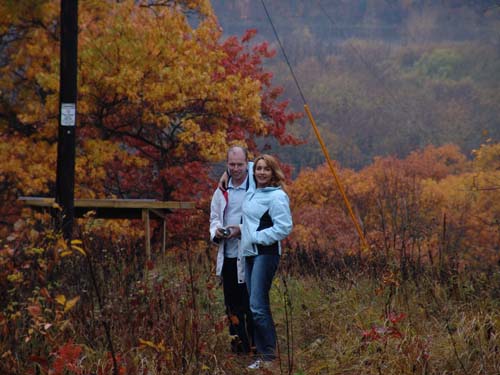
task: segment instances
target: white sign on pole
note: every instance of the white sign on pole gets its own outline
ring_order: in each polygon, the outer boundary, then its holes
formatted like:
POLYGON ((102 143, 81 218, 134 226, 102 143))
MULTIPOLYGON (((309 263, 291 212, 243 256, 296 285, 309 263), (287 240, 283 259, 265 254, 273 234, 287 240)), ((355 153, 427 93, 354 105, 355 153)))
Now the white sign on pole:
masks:
POLYGON ((64 126, 75 126, 76 116, 76 104, 74 103, 62 103, 61 106, 61 125, 64 126))

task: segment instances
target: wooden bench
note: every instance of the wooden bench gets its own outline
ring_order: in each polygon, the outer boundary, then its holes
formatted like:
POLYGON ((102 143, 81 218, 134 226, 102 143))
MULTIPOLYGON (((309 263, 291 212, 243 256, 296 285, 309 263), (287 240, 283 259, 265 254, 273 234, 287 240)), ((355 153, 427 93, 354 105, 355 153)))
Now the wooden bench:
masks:
MULTIPOLYGON (((195 202, 161 201, 150 199, 75 199, 74 204, 75 217, 80 218, 90 211, 94 211, 97 218, 114 219, 142 219, 145 225, 145 240, 146 256, 149 261, 151 257, 150 224, 151 212, 158 219, 162 219, 162 255, 165 251, 166 233, 166 215, 173 210, 184 209, 191 209, 195 208, 195 202)), ((25 205, 37 209, 43 210, 57 207, 54 198, 44 197, 30 197, 22 196, 17 199, 25 205)))

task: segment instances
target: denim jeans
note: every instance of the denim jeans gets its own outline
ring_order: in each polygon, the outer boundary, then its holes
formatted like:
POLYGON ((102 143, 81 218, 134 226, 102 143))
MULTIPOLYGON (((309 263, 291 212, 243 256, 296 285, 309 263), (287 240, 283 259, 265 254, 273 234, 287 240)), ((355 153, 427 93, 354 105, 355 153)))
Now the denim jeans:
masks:
POLYGON ((245 267, 245 272, 246 282, 250 298, 250 309, 252 313, 254 330, 254 339, 258 355, 264 360, 269 361, 275 359, 276 337, 276 332, 271 312, 269 298, 269 292, 272 285, 272 281, 276 272, 280 259, 280 255, 269 255, 265 254, 250 257, 246 257, 245 267))

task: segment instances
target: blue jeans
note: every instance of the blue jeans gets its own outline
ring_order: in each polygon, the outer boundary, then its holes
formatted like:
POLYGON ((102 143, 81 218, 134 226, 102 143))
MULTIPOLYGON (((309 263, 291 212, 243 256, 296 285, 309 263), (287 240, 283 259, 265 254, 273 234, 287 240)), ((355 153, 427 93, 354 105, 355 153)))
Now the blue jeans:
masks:
POLYGON ((276 332, 271 312, 269 298, 269 292, 272 285, 272 281, 276 272, 280 259, 280 255, 269 255, 265 254, 250 257, 246 257, 245 267, 245 277, 250 299, 250 309, 252 313, 254 330, 254 339, 258 355, 264 360, 269 361, 275 359, 276 337, 276 332))

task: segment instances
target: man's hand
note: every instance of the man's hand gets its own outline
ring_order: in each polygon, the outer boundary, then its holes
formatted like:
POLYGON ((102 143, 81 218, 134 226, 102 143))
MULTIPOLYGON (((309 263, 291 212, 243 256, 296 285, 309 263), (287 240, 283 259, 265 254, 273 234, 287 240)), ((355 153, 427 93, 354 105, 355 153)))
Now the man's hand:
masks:
POLYGON ((241 234, 239 225, 233 225, 225 228, 217 228, 215 234, 215 238, 220 239, 222 239, 239 238, 241 234), (225 230, 229 230, 229 234, 225 234, 225 230))
POLYGON ((220 239, 225 239, 226 237, 224 233, 224 228, 217 228, 215 234, 215 238, 220 239))
POLYGON ((225 228, 230 230, 230 234, 225 238, 240 238, 241 235, 240 228, 238 225, 232 225, 225 228))

